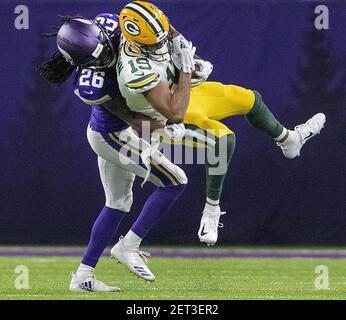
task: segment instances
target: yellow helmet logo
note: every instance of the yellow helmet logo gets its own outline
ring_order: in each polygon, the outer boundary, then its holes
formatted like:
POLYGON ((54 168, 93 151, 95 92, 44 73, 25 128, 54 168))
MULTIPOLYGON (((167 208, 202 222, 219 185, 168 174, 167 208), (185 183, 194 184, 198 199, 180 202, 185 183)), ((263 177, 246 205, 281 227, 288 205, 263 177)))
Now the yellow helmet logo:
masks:
POLYGON ((129 40, 144 45, 152 45, 160 42, 167 37, 169 29, 169 22, 166 16, 159 9, 149 2, 139 1, 133 1, 125 6, 120 13, 120 25, 123 35, 129 40))
POLYGON ((135 23, 131 21, 128 20, 124 22, 124 28, 130 35, 135 36, 139 35, 141 31, 140 32, 140 27, 135 23))

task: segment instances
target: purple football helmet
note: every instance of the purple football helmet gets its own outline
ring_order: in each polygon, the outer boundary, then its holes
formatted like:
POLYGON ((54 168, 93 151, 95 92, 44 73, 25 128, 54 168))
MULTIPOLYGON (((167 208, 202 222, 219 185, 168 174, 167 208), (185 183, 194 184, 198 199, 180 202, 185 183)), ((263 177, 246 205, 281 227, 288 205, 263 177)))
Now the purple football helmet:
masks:
POLYGON ((59 30, 57 36, 57 45, 60 52, 64 55, 65 59, 73 65, 79 66, 83 68, 93 66, 100 69, 112 66, 116 60, 116 38, 111 36, 113 34, 108 34, 105 28, 100 23, 82 18, 71 18, 64 23, 59 30))

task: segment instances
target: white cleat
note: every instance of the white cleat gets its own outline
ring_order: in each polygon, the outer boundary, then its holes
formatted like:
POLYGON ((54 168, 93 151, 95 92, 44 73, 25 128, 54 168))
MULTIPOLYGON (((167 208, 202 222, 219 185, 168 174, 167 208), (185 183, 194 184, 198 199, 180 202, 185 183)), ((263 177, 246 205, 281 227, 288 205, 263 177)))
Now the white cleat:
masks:
POLYGON ((150 254, 146 252, 141 251, 137 248, 127 248, 124 242, 126 241, 121 237, 118 242, 111 250, 111 256, 137 276, 143 279, 151 282, 155 281, 155 277, 153 273, 149 269, 147 266, 148 259, 150 258, 150 254))
POLYGON ((219 207, 218 206, 216 212, 212 212, 205 210, 203 212, 202 219, 201 217, 200 227, 198 232, 198 236, 200 241, 205 243, 209 246, 213 246, 217 241, 218 237, 218 227, 222 228, 223 224, 219 222, 220 216, 225 214, 225 212, 221 212, 219 207))
POLYGON ((122 291, 120 288, 116 287, 111 287, 96 279, 94 275, 93 274, 89 274, 84 276, 78 276, 77 274, 73 273, 72 274, 72 279, 69 288, 70 291, 75 292, 83 292, 87 291, 92 292, 118 292, 122 291))
POLYGON ((285 141, 281 143, 277 142, 277 145, 280 146, 285 157, 289 159, 292 159, 300 155, 300 151, 303 146, 306 142, 312 138, 317 134, 319 134, 323 127, 326 121, 326 116, 322 113, 318 113, 308 120, 306 123, 296 126, 294 131, 289 131, 289 136, 285 141))

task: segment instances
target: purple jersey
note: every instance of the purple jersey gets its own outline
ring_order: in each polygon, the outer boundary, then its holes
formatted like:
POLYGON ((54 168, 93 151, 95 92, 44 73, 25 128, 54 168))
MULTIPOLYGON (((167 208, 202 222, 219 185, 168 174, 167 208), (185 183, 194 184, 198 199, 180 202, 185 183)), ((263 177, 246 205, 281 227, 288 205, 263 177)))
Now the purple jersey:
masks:
MULTIPOLYGON (((79 75, 76 82, 76 88, 74 92, 81 100, 87 104, 92 106, 92 111, 90 119, 90 124, 93 129, 97 131, 115 132, 120 131, 128 127, 126 123, 103 107, 102 104, 111 99, 123 99, 118 88, 118 85, 115 65, 112 67, 102 70, 91 68, 87 68, 82 70, 79 75)), ((118 26, 118 16, 114 14, 100 14, 95 19, 101 24, 111 33, 115 31, 118 26)))

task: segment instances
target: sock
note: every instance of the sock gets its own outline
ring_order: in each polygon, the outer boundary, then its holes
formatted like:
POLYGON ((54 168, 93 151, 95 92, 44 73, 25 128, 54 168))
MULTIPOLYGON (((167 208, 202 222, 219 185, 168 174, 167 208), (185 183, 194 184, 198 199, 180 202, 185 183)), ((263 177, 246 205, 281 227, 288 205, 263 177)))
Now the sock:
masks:
POLYGON ((278 120, 277 120, 264 103, 261 96, 257 91, 253 91, 255 95, 255 101, 254 105, 250 111, 246 116, 247 119, 255 128, 265 132, 271 136, 271 137, 275 138, 279 137, 282 133, 284 128, 278 120))
POLYGON ((286 134, 288 133, 288 130, 285 128, 283 128, 282 132, 278 137, 274 138, 275 141, 279 141, 281 140, 287 135, 287 138, 289 135, 286 134))
POLYGON ((76 274, 79 276, 88 275, 92 275, 94 272, 95 268, 92 267, 84 264, 82 263, 81 263, 78 268, 76 274))
POLYGON ((156 222, 166 214, 180 196, 185 188, 186 184, 174 186, 172 185, 164 187, 158 187, 149 197, 145 203, 143 208, 140 214, 134 224, 132 225, 131 230, 139 237, 143 239, 156 222))
MULTIPOLYGON (((292 145, 296 144, 299 139, 299 134, 295 131, 285 129, 286 131, 286 135, 288 131, 288 133, 287 137, 284 141, 280 142, 281 147, 286 148, 284 147, 289 147, 292 145)), ((279 141, 283 139, 284 138, 279 139, 280 137, 279 135, 279 137, 275 139, 275 141, 279 141)))
POLYGON ((220 199, 215 200, 211 199, 208 197, 206 199, 206 203, 211 205, 214 206, 218 206, 220 201, 218 200, 220 199))
POLYGON ((94 268, 107 245, 108 245, 115 235, 122 219, 124 217, 125 213, 119 210, 106 207, 105 206, 100 213, 93 226, 89 243, 85 252, 81 263, 90 267, 94 268))
POLYGON ((206 211, 210 213, 215 213, 220 211, 220 209, 219 205, 213 205, 207 202, 206 203, 203 211, 206 211))
POLYGON ((236 139, 234 134, 228 134, 217 139, 213 150, 208 151, 221 159, 220 152, 227 148, 227 154, 225 155, 226 165, 218 174, 213 173, 213 169, 219 165, 213 161, 213 155, 211 158, 209 153, 208 155, 206 161, 206 189, 207 197, 211 200, 209 203, 213 204, 211 201, 218 201, 221 197, 223 186, 224 181, 228 171, 228 167, 234 151, 235 149, 236 139))
POLYGON ((131 230, 125 235, 124 239, 126 244, 126 247, 135 248, 139 248, 140 244, 142 240, 142 238, 140 237, 131 230))

